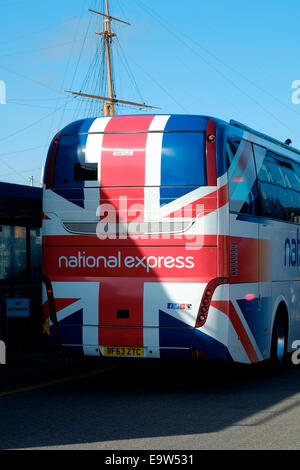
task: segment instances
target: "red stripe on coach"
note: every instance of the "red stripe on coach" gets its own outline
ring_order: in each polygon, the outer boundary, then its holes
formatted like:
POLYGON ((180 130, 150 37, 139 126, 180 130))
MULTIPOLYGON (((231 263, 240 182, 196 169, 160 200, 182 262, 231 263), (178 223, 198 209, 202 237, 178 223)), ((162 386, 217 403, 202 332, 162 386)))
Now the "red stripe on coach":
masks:
POLYGON ((215 301, 217 300, 211 302, 211 305, 223 313, 228 316, 245 350, 248 357, 251 362, 258 362, 259 359, 249 337, 236 311, 232 302, 230 301, 215 301))
POLYGON ((104 278, 100 283, 99 308, 99 345, 124 346, 143 346, 143 298, 144 280, 139 278, 135 279, 121 278, 104 278), (118 311, 128 310, 129 318, 118 318, 118 311))
POLYGON ((105 133, 103 137, 101 157, 101 187, 114 186, 139 186, 144 187, 145 183, 145 163, 147 132, 154 117, 155 116, 141 116, 113 117, 108 123, 105 129, 105 133))

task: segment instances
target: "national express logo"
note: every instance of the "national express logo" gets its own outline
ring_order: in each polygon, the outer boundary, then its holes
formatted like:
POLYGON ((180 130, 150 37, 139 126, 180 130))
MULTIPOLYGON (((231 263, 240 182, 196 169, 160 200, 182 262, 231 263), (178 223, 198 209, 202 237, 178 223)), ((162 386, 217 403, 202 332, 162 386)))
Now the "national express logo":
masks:
POLYGON ((296 238, 286 238, 285 242, 284 257, 284 266, 289 267, 298 267, 300 264, 300 242, 298 228, 297 229, 297 233, 296 238))
POLYGON ((190 256, 186 257, 182 256, 172 257, 174 256, 125 256, 125 258, 119 250, 116 255, 104 256, 86 256, 87 253, 79 251, 76 256, 60 256, 58 260, 58 265, 60 269, 65 269, 63 268, 72 269, 80 268, 87 269, 136 269, 140 268, 144 269, 149 273, 151 269, 161 268, 172 269, 191 269, 195 267, 194 257, 190 256))

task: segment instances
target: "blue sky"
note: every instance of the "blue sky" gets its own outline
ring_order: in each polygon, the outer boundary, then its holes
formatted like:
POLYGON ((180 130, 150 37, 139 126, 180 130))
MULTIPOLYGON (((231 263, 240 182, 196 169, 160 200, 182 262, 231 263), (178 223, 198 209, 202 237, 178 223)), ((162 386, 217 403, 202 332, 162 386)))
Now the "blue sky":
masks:
MULTIPOLYGON (((300 4, 298 0, 235 0, 207 2, 200 0, 110 0, 110 14, 128 21, 132 26, 114 23, 113 28, 120 42, 115 44, 114 63, 116 92, 120 99, 142 102, 160 107, 159 113, 184 113, 212 115, 227 120, 233 118, 282 140, 291 138, 294 146, 300 148, 300 106, 292 103, 292 82, 300 79, 300 63, 299 32, 300 4), (138 86, 134 86, 128 67, 138 86)), ((45 160, 49 144, 56 131, 75 119, 86 117, 91 107, 64 93, 64 89, 83 90, 84 81, 100 39, 92 33, 102 30, 102 18, 88 12, 87 8, 103 10, 104 0, 53 0, 49 1, 27 0, 0 0, 0 80, 6 83, 6 104, 0 104, 0 180, 28 185, 29 177, 34 176, 34 185, 39 185, 42 166, 45 160)), ((121 107, 119 113, 131 114, 142 112, 135 108, 121 107)), ((93 82, 87 82, 86 87, 92 92, 93 82)))

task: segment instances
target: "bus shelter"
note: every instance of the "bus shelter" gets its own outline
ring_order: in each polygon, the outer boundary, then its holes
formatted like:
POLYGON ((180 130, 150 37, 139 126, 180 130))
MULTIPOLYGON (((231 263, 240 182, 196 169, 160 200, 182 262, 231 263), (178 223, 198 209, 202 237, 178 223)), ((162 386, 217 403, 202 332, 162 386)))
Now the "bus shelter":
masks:
POLYGON ((41 302, 41 236, 42 214, 42 189, 34 187, 4 183, 0 183, 0 314, 0 339, 5 341, 8 354, 33 354, 39 352, 41 347, 42 329, 41 302))

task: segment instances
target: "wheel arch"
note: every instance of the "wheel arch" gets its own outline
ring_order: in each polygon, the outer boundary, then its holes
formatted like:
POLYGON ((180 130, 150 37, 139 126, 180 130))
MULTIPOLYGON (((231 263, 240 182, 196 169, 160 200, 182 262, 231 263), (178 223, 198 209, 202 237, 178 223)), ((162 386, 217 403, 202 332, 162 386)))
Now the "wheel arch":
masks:
MULTIPOLYGON (((273 308, 272 317, 272 326, 270 332, 269 354, 271 354, 271 349, 272 337, 275 321, 276 319, 279 315, 283 317, 286 323, 287 331, 287 338, 289 339, 289 327, 290 326, 289 313, 287 302, 283 295, 280 295, 276 300, 276 301, 273 308)), ((289 340, 287 346, 289 350, 289 340)))

